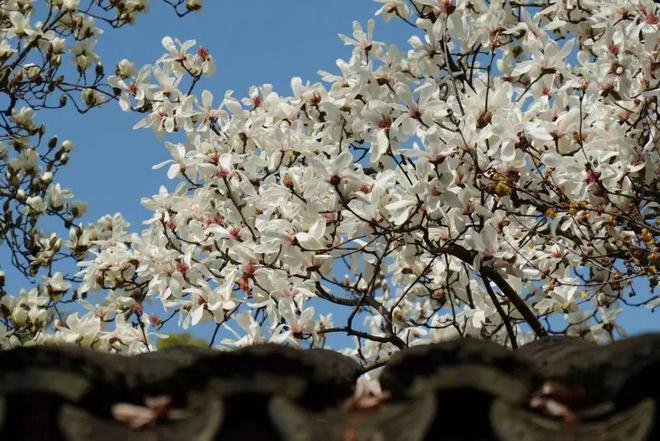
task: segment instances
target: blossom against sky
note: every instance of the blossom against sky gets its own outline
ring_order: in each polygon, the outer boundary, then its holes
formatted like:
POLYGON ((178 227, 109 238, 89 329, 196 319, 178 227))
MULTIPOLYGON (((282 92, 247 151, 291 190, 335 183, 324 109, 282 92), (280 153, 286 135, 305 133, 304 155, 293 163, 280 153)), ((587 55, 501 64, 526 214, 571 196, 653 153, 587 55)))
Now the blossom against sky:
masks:
MULTIPOLYGON (((574 63, 572 31, 582 38, 587 16, 578 23, 556 19, 567 11, 547 11, 548 17, 513 14, 509 3, 482 4, 480 12, 457 11, 454 1, 419 1, 425 11, 417 26, 434 42, 412 37, 410 53, 404 36, 411 35, 400 21, 373 32, 373 3, 366 2, 326 11, 327 4, 310 2, 287 11, 285 2, 231 11, 219 2, 183 26, 179 21, 163 30, 169 18, 155 14, 98 49, 108 66, 126 56, 138 66, 155 61, 164 46, 166 53, 144 79, 157 83, 141 87, 159 107, 147 107, 144 115, 120 115, 109 106, 88 120, 59 111, 45 120, 78 143, 76 159, 61 182, 91 204, 89 220, 107 212, 122 211, 138 232, 145 213, 134 205, 142 197, 159 193, 142 204, 156 212, 151 219, 157 228, 130 239, 131 252, 142 265, 134 271, 164 303, 178 296, 182 316, 194 324, 206 313, 199 300, 221 318, 235 300, 232 296, 216 298, 226 282, 247 294, 263 274, 297 277, 300 270, 329 276, 329 255, 322 255, 324 241, 388 230, 364 269, 393 264, 395 268, 378 283, 387 298, 390 279, 405 289, 398 300, 391 298, 389 316, 372 304, 385 321, 400 320, 402 334, 415 331, 416 298, 432 297, 423 306, 430 309, 442 287, 451 284, 467 297, 465 317, 475 333, 496 313, 488 273, 468 280, 466 264, 482 272, 482 262, 497 262, 517 291, 541 313, 566 313, 580 327, 578 299, 593 299, 599 311, 610 306, 604 286, 614 289, 598 258, 610 260, 612 243, 625 249, 639 221, 618 215, 632 187, 629 175, 639 179, 636 147, 620 126, 627 121, 608 99, 646 90, 649 80, 628 78, 624 63, 648 65, 648 38, 634 46, 642 55, 633 60, 630 49, 614 70, 606 61, 619 53, 616 33, 604 54, 588 56, 593 39, 580 40, 580 66, 574 63), (196 61, 213 55, 220 72, 204 84, 233 116, 215 128, 211 92, 202 92, 200 101, 178 90, 185 59, 181 54, 196 44, 188 39, 197 39, 196 61), (215 236, 239 255, 220 278, 191 256, 206 259, 206 240, 215 236), (458 44, 476 47, 474 59, 489 66, 474 76, 451 65, 458 44), (216 188, 226 189, 223 215, 239 214, 243 221, 205 214, 215 209, 216 188), (173 185, 149 167, 156 162, 166 166, 168 178, 187 179, 173 195, 173 185), (185 276, 208 277, 223 285, 210 292, 187 280, 185 276), (147 132, 130 132, 129 127, 150 127, 160 134, 177 130, 164 145, 147 132), (231 192, 264 205, 249 205, 252 227, 231 192), (291 199, 309 212, 306 219, 274 201, 291 199), (167 245, 168 229, 186 235, 181 249, 167 245), (335 35, 338 31, 350 36, 340 38, 353 49, 350 61, 334 65, 335 58, 350 56, 335 35), (345 131, 350 149, 365 152, 354 166, 352 154, 341 150, 345 131), (318 68, 331 87, 304 84, 304 80, 316 81, 318 68), (463 252, 435 261, 458 241, 463 252), (587 281, 579 273, 589 260, 596 268, 587 281), (333 222, 344 225, 339 238, 325 229, 333 222), (343 206, 337 219, 322 207, 343 206), (241 236, 260 250, 241 250, 241 236), (151 247, 160 248, 168 259, 152 258, 151 247), (155 29, 175 38, 153 37, 153 54, 150 34, 155 29), (191 146, 182 147, 182 130, 192 137, 191 146), (426 244, 424 260, 415 258, 419 244, 426 244), (385 228, 375 220, 384 214, 392 226, 385 228), (386 259, 392 244, 398 251, 392 263, 386 259), (286 169, 279 171, 284 155, 293 156, 286 169), (288 261, 274 267, 284 247, 288 261), (398 44, 404 52, 382 45, 379 40, 398 44), (372 60, 385 63, 375 77, 372 60), (422 277, 429 286, 410 291, 422 277), (248 85, 274 84, 250 91, 246 99, 248 85), (114 55, 127 39, 130 50, 114 55), (274 129, 273 121, 289 128, 284 133, 274 129), (550 239, 534 237, 540 227, 550 239), (621 136, 606 141, 604 133, 608 132, 621 136), (536 280, 539 290, 529 287, 528 280, 536 280), (242 173, 252 178, 229 181, 242 173), (602 153, 617 160, 605 164, 602 153), (432 240, 426 228, 437 226, 432 240), (255 188, 270 177, 257 196, 255 188), (574 289, 587 284, 592 293, 574 289), (481 290, 475 305, 472 289, 481 290), (215 142, 232 152, 213 149, 215 142), (179 211, 178 224, 168 218, 179 211), (289 137, 299 136, 294 149, 289 137), (470 83, 459 90, 457 80, 470 83), (223 92, 233 88, 236 99, 223 92), (448 148, 436 152, 438 142, 448 148), (520 41, 521 53, 511 44, 520 41), (192 182, 198 177, 209 186, 192 182), (419 221, 417 228, 403 226, 419 221), (520 198, 532 191, 532 199, 520 198)), ((278 295, 262 304, 277 317, 284 318, 288 328, 274 329, 281 339, 309 334, 314 309, 299 310, 269 276, 264 294, 278 295)), ((125 253, 124 265, 136 265, 120 244, 109 243, 110 254, 102 243, 96 255, 108 255, 86 263, 84 290, 99 288, 97 274, 105 278, 105 264, 113 265, 112 252, 125 253)), ((633 270, 655 238, 645 229, 639 231, 642 248, 622 253, 633 258, 624 270, 645 274, 633 270)), ((344 289, 374 291, 375 274, 368 284, 359 274, 353 286, 345 282, 344 289)), ((620 33, 654 35, 654 28, 635 29, 633 21, 620 33)), ((615 308, 599 313, 608 324, 615 308)), ((605 326, 593 325, 600 338, 606 337, 605 326)), ((230 259, 216 246, 215 259, 230 259)), ((363 267, 346 263, 354 276, 363 267)), ((627 328, 637 333, 648 320, 627 328)), ((69 194, 57 187, 59 199, 65 200, 69 194)), ((653 138, 642 128, 639 137, 653 138)), ((132 108, 141 107, 139 93, 132 108)), ((508 284, 499 276, 499 289, 508 284)), ((606 22, 596 16, 596 27, 606 22)), ((313 296, 297 290, 304 299, 313 296)))
MULTIPOLYGON (((256 0, 250 3, 206 1, 202 12, 179 19, 168 9, 159 4, 135 26, 120 30, 111 40, 102 40, 98 51, 109 66, 123 58, 128 58, 138 66, 152 62, 162 54, 161 38, 167 34, 184 41, 192 38, 214 55, 217 71, 210 79, 204 79, 203 87, 213 91, 218 98, 227 89, 235 90, 237 97, 246 96, 250 86, 268 83, 283 94, 291 93, 291 78, 295 76, 314 82, 319 79, 318 71, 339 72, 335 61, 348 58, 351 50, 342 43, 350 44, 350 38, 339 39, 338 34, 344 34, 350 37, 354 19, 366 26, 367 22, 381 5, 370 0, 311 0, 307 1, 293 0, 256 0)), ((142 228, 141 222, 147 218, 147 212, 140 203, 140 197, 157 193, 161 184, 174 185, 164 176, 167 169, 151 170, 152 166, 171 157, 161 142, 148 130, 130 130, 137 121, 135 114, 120 112, 112 104, 85 116, 83 129, 69 134, 79 145, 71 165, 62 177, 63 182, 74 189, 77 197, 90 202, 88 220, 94 220, 104 214, 120 211, 131 224, 133 232, 142 228)), ((415 31, 400 20, 385 22, 377 17, 374 39, 394 44, 403 50, 420 41, 414 38, 408 41, 415 31)), ((657 320, 644 309, 633 309, 622 315, 621 322, 631 333, 657 329, 657 320)), ((72 130, 68 118, 75 115, 52 115, 63 129, 72 130)), ((566 47, 561 51, 564 57, 571 50, 566 47)), ((496 95, 490 102, 496 105, 496 95)))
MULTIPOLYGON (((345 46, 338 34, 351 34, 352 21, 368 22, 380 5, 370 0, 308 0, 256 0, 252 2, 225 2, 217 0, 205 0, 202 11, 179 18, 162 2, 152 1, 151 12, 139 16, 135 25, 106 31, 95 49, 110 74, 113 67, 123 59, 129 59, 136 67, 152 63, 163 54, 162 40, 166 35, 183 41, 194 39, 198 46, 206 47, 215 59, 217 71, 213 77, 202 79, 202 86, 220 96, 227 89, 235 90, 237 96, 247 95, 250 86, 268 83, 285 94, 290 92, 291 77, 298 76, 310 81, 318 81, 318 70, 337 71, 336 59, 350 57, 350 49, 345 46)), ((130 230, 139 232, 150 213, 141 203, 141 197, 157 194, 160 185, 175 186, 166 176, 167 168, 154 171, 153 166, 171 157, 161 141, 149 130, 132 130, 139 118, 136 114, 122 112, 117 103, 112 102, 80 116, 72 107, 42 112, 37 116, 47 124, 50 134, 73 141, 74 147, 69 164, 60 171, 59 179, 63 188, 71 189, 76 199, 88 202, 88 210, 83 222, 94 222, 103 215, 120 212, 131 225, 130 230)), ((378 19, 380 38, 396 44, 405 44, 412 30, 400 21, 390 21, 386 26, 378 19)), ((13 293, 31 285, 12 267, 8 253, 0 252, 0 267, 6 274, 6 289, 13 293)), ((56 229, 66 235, 59 225, 53 225, 56 229)))
MULTIPOLYGON (((284 93, 290 92, 290 80, 295 75, 311 81, 318 80, 318 70, 337 71, 335 60, 349 56, 350 52, 338 37, 338 33, 350 34, 352 20, 365 23, 380 6, 369 0, 302 1, 298 0, 257 0, 253 2, 233 2, 205 1, 203 11, 178 19, 168 7, 155 3, 149 14, 140 17, 136 25, 113 32, 111 39, 100 39, 98 52, 109 67, 125 57, 138 66, 154 62, 164 52, 160 41, 166 34, 181 40, 195 39, 197 44, 208 48, 215 59, 217 71, 211 78, 203 80, 203 87, 220 96, 227 89, 235 90, 237 96, 247 95, 250 86, 268 83, 284 93)), ((147 213, 140 204, 140 197, 157 193, 159 186, 167 181, 163 171, 152 171, 151 166, 171 157, 162 144, 149 130, 131 130, 137 120, 135 114, 121 112, 116 105, 111 104, 81 117, 72 112, 53 112, 48 117, 52 127, 63 136, 75 140, 77 147, 70 166, 62 176, 63 185, 73 188, 77 197, 89 202, 89 220, 95 220, 103 214, 121 211, 134 228, 139 228, 147 213)), ((385 27, 380 19, 379 33, 380 39, 403 44, 411 31, 402 22, 390 21, 385 27)))
MULTIPOLYGON (((342 33, 350 34, 353 19, 366 22, 380 6, 370 0, 333 0, 330 8, 328 2, 320 0, 290 0, 243 2, 224 2, 212 0, 204 2, 202 11, 179 19, 166 5, 154 2, 149 13, 139 17, 135 25, 108 32, 107 38, 100 38, 96 51, 109 69, 123 59, 129 59, 136 66, 152 63, 164 53, 161 41, 166 35, 183 40, 195 39, 198 45, 206 47, 216 60, 217 72, 212 77, 204 80, 202 86, 219 94, 228 89, 236 90, 237 96, 247 95, 250 86, 271 83, 276 90, 290 92, 290 79, 295 75, 311 81, 318 81, 318 70, 336 71, 336 59, 347 57, 350 53, 337 34, 342 33)), ((117 104, 111 103, 81 116, 72 108, 40 113, 50 130, 61 138, 73 140, 76 146, 69 165, 62 170, 60 177, 63 186, 72 189, 76 198, 88 202, 89 206, 85 221, 92 222, 105 214, 119 212, 130 222, 132 231, 139 231, 148 214, 140 202, 141 197, 157 193, 160 185, 169 185, 164 170, 152 170, 152 166, 171 157, 162 144, 149 130, 132 130, 138 119, 135 114, 122 112, 117 104)), ((411 33, 406 24, 391 20, 387 25, 379 27, 380 38, 403 45, 411 33)), ((8 276, 8 288, 17 289, 27 286, 11 267, 8 256, 0 255, 0 264, 8 276)))

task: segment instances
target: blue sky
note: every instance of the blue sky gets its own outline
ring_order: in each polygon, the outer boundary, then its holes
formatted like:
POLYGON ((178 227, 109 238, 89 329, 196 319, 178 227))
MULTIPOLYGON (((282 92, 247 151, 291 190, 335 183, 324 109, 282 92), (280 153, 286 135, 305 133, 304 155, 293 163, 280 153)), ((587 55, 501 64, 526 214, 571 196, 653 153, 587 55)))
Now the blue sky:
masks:
MULTIPOLYGON (((350 50, 337 38, 337 33, 352 34, 351 23, 355 18, 364 24, 380 6, 370 0, 254 0, 250 2, 205 0, 203 11, 179 18, 159 0, 152 0, 152 11, 139 19, 136 25, 117 30, 110 29, 103 35, 97 48, 109 73, 121 58, 128 58, 138 66, 152 62, 162 54, 161 38, 166 35, 182 39, 196 39, 198 44, 208 47, 216 62, 218 72, 211 78, 202 82, 201 86, 221 97, 226 89, 233 89, 238 97, 246 95, 250 86, 270 83, 283 95, 290 94, 289 79, 294 76, 313 81, 318 80, 317 70, 337 71, 335 60, 350 57, 350 50)), ((89 202, 89 212, 84 221, 92 221, 107 213, 122 212, 135 231, 141 230, 141 222, 150 215, 140 204, 140 198, 156 193, 160 185, 168 183, 164 169, 152 171, 151 166, 170 157, 163 145, 150 130, 132 130, 132 126, 140 119, 139 115, 121 112, 118 105, 111 104, 81 116, 72 110, 43 112, 38 116, 47 122, 50 134, 74 140, 77 146, 69 165, 59 177, 63 186, 73 189, 76 197, 89 202)), ((379 17, 376 28, 376 39, 406 47, 412 29, 398 20, 385 24, 379 17)), ((626 315, 623 325, 633 333, 659 328, 656 316, 644 311, 635 311, 626 315)), ((17 283, 7 265, 6 251, 0 251, 0 263, 9 275, 9 287, 12 291, 25 284, 17 283)))

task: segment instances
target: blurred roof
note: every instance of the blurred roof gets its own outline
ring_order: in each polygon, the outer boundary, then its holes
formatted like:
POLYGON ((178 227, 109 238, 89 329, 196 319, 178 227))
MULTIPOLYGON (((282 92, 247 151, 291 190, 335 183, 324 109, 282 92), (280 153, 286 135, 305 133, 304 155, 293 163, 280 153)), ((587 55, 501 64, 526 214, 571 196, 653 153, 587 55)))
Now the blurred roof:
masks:
POLYGON ((335 440, 339 441, 378 440, 486 440, 519 441, 660 440, 660 334, 635 337, 606 346, 597 346, 576 338, 560 337, 544 338, 513 351, 479 340, 458 340, 446 343, 414 347, 395 354, 380 374, 380 389, 363 383, 355 390, 361 367, 350 358, 325 350, 300 350, 274 345, 261 345, 230 352, 207 351, 191 347, 176 347, 132 357, 99 353, 74 347, 32 347, 0 352, 0 440, 130 441, 293 440, 335 440))

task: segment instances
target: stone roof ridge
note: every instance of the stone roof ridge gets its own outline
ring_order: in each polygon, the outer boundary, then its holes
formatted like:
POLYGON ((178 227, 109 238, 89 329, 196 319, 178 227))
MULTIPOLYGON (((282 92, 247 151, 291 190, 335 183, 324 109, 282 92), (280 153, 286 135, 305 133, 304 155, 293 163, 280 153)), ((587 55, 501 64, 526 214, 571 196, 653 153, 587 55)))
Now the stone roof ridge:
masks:
POLYGON ((216 351, 190 347, 175 347, 131 357, 96 352, 76 347, 22 347, 0 352, 0 440, 123 441, 141 440, 196 441, 229 440, 501 440, 613 440, 647 441, 660 439, 660 334, 647 334, 601 346, 572 337, 549 337, 532 342, 514 351, 482 340, 464 339, 412 347, 394 354, 380 373, 380 388, 354 388, 363 369, 352 358, 324 349, 302 350, 271 344, 258 345, 231 351, 216 351))

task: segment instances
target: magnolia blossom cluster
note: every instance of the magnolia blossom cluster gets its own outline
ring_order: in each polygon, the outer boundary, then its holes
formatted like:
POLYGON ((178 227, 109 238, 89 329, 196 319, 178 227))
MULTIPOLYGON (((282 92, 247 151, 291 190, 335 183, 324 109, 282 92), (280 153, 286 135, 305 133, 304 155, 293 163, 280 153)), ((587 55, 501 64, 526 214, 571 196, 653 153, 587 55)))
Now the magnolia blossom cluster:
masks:
MULTIPOLYGON (((213 72, 212 59, 205 48, 165 37, 165 56, 138 70, 126 62, 109 81, 123 108, 145 114, 135 127, 148 127, 164 138, 171 159, 154 167, 165 167, 172 183, 141 202, 153 212, 141 234, 128 232, 119 218, 89 242, 89 255, 81 264, 81 302, 90 312, 59 319, 54 333, 39 334, 37 342, 71 341, 115 351, 150 351, 167 322, 186 329, 211 322, 210 346, 232 347, 268 341, 311 347, 334 347, 357 356, 367 369, 382 364, 394 351, 412 345, 470 335, 514 346, 542 335, 567 333, 602 342, 624 332, 616 321, 624 306, 657 307, 656 283, 658 259, 658 84, 660 11, 652 0, 559 0, 550 2, 461 0, 378 0, 380 17, 405 21, 412 28, 407 48, 398 48, 375 39, 373 19, 364 28, 355 22, 352 36, 339 35, 352 52, 335 73, 320 72, 321 83, 292 78, 290 95, 280 95, 269 84, 252 88, 246 98, 195 90, 202 76, 213 72)), ((24 320, 38 321, 47 294, 31 291, 20 296, 24 320)), ((57 293, 60 279, 45 281, 57 293)))
MULTIPOLYGON (((103 0, 85 4, 77 0, 5 0, 0 3, 0 231, 0 241, 12 264, 23 276, 34 281, 35 288, 12 297, 4 290, 5 274, 0 271, 0 317, 3 321, 3 330, 7 335, 0 344, 30 342, 47 328, 53 331, 58 302, 71 302, 72 289, 81 280, 74 275, 58 271, 58 261, 77 261, 85 256, 91 240, 104 238, 105 218, 90 229, 81 224, 79 219, 86 214, 87 206, 83 201, 75 200, 72 191, 61 186, 57 181, 59 171, 68 164, 75 142, 48 135, 47 126, 39 121, 40 112, 72 106, 82 113, 116 98, 105 80, 104 66, 94 48, 105 28, 117 28, 134 22, 138 15, 147 11, 149 0, 103 0), (51 224, 58 223, 57 233, 48 231, 43 225, 51 224)), ((201 1, 165 0, 181 16, 201 8, 201 1)))

